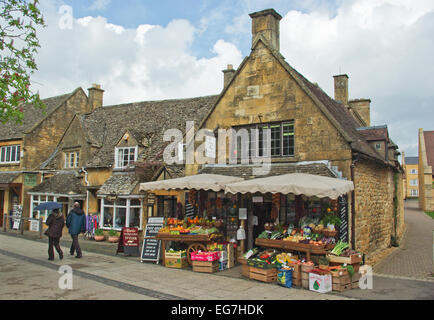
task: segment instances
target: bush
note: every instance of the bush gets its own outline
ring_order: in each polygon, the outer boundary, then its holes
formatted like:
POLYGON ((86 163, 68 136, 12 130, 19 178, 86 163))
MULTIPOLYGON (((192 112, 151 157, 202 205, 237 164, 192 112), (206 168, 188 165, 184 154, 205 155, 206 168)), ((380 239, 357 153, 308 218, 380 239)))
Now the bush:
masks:
POLYGON ((95 235, 100 236, 104 235, 104 233, 102 229, 96 229, 95 231, 95 235))
POLYGON ((112 229, 113 230, 110 230, 108 234, 109 234, 110 237, 114 237, 118 236, 118 232, 117 231, 112 229))

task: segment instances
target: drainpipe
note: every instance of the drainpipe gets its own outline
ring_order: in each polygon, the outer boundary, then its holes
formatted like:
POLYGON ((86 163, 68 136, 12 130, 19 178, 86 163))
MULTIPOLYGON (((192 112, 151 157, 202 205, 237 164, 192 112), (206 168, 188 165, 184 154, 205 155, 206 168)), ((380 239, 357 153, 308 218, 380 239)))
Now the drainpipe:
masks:
MULTIPOLYGON (((356 247, 355 236, 355 214, 356 216, 355 207, 355 192, 354 189, 351 193, 352 202, 351 205, 352 210, 351 219, 351 246, 354 251, 356 247)), ((354 185, 355 185, 354 180, 354 170, 355 166, 358 161, 359 160, 357 154, 355 157, 353 153, 353 159, 350 167, 351 173, 351 179, 354 185)))
MULTIPOLYGON (((86 215, 90 214, 89 213, 89 191, 87 188, 86 193, 86 215)), ((89 186, 88 176, 88 172, 86 171, 84 167, 82 167, 82 169, 85 174, 85 180, 86 186, 89 186)))

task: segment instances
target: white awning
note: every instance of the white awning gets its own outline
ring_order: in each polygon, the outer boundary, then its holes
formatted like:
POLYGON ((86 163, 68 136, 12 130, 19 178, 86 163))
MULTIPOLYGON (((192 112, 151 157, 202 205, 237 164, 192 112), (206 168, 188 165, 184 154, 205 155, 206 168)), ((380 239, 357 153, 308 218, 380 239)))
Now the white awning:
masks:
POLYGON ((217 192, 223 190, 227 184, 236 182, 240 182, 244 180, 244 179, 236 177, 220 175, 210 174, 196 174, 198 175, 187 176, 179 178, 149 182, 140 184, 140 191, 163 190, 178 189, 182 189, 211 190, 217 192))
POLYGON ((352 181, 343 180, 335 178, 321 176, 301 173, 293 173, 289 174, 253 179, 235 183, 226 184, 225 192, 234 194, 239 193, 254 193, 258 192, 263 193, 276 193, 301 195, 305 195, 309 197, 315 196, 320 198, 328 197, 334 199, 355 189, 352 181))

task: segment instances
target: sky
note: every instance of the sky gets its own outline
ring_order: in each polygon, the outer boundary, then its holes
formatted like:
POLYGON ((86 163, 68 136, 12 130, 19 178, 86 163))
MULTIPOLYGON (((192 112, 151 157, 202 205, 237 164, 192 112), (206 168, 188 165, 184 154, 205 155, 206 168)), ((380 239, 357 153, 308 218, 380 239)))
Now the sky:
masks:
POLYGON ((104 106, 139 101, 194 97, 219 94, 223 86, 223 71, 229 63, 237 68, 244 58, 250 54, 251 42, 251 20, 248 14, 273 7, 283 18, 280 23, 280 50, 287 62, 312 82, 316 82, 329 96, 333 97, 333 75, 345 74, 349 76, 349 99, 371 98, 371 125, 387 125, 392 139, 407 156, 418 156, 418 129, 434 130, 434 36, 434 0, 185 0, 40 0, 40 7, 48 26, 38 31, 41 47, 36 57, 38 70, 33 76, 33 89, 38 90, 43 98, 71 92, 79 86, 86 90, 94 83, 100 84, 104 90, 104 106))

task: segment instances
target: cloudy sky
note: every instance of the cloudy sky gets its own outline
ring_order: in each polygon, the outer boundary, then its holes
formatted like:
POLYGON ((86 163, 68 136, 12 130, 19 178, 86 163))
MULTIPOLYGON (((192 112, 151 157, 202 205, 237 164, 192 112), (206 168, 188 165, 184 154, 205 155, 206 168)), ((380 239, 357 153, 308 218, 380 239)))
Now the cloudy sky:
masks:
POLYGON ((79 86, 86 90, 93 83, 100 83, 105 91, 103 104, 108 105, 137 101, 201 96, 220 93, 223 85, 222 71, 230 63, 236 68, 250 52, 251 38, 251 22, 249 13, 273 7, 281 16, 281 52, 288 62, 312 82, 316 82, 333 98, 333 75, 344 73, 349 75, 349 99, 371 98, 371 125, 387 124, 392 138, 408 156, 417 156, 417 129, 434 130, 434 1, 430 0, 184 0, 41 0, 41 8, 48 26, 38 33, 41 44, 37 59, 39 70, 34 76, 34 88, 45 97, 71 92, 79 86))

